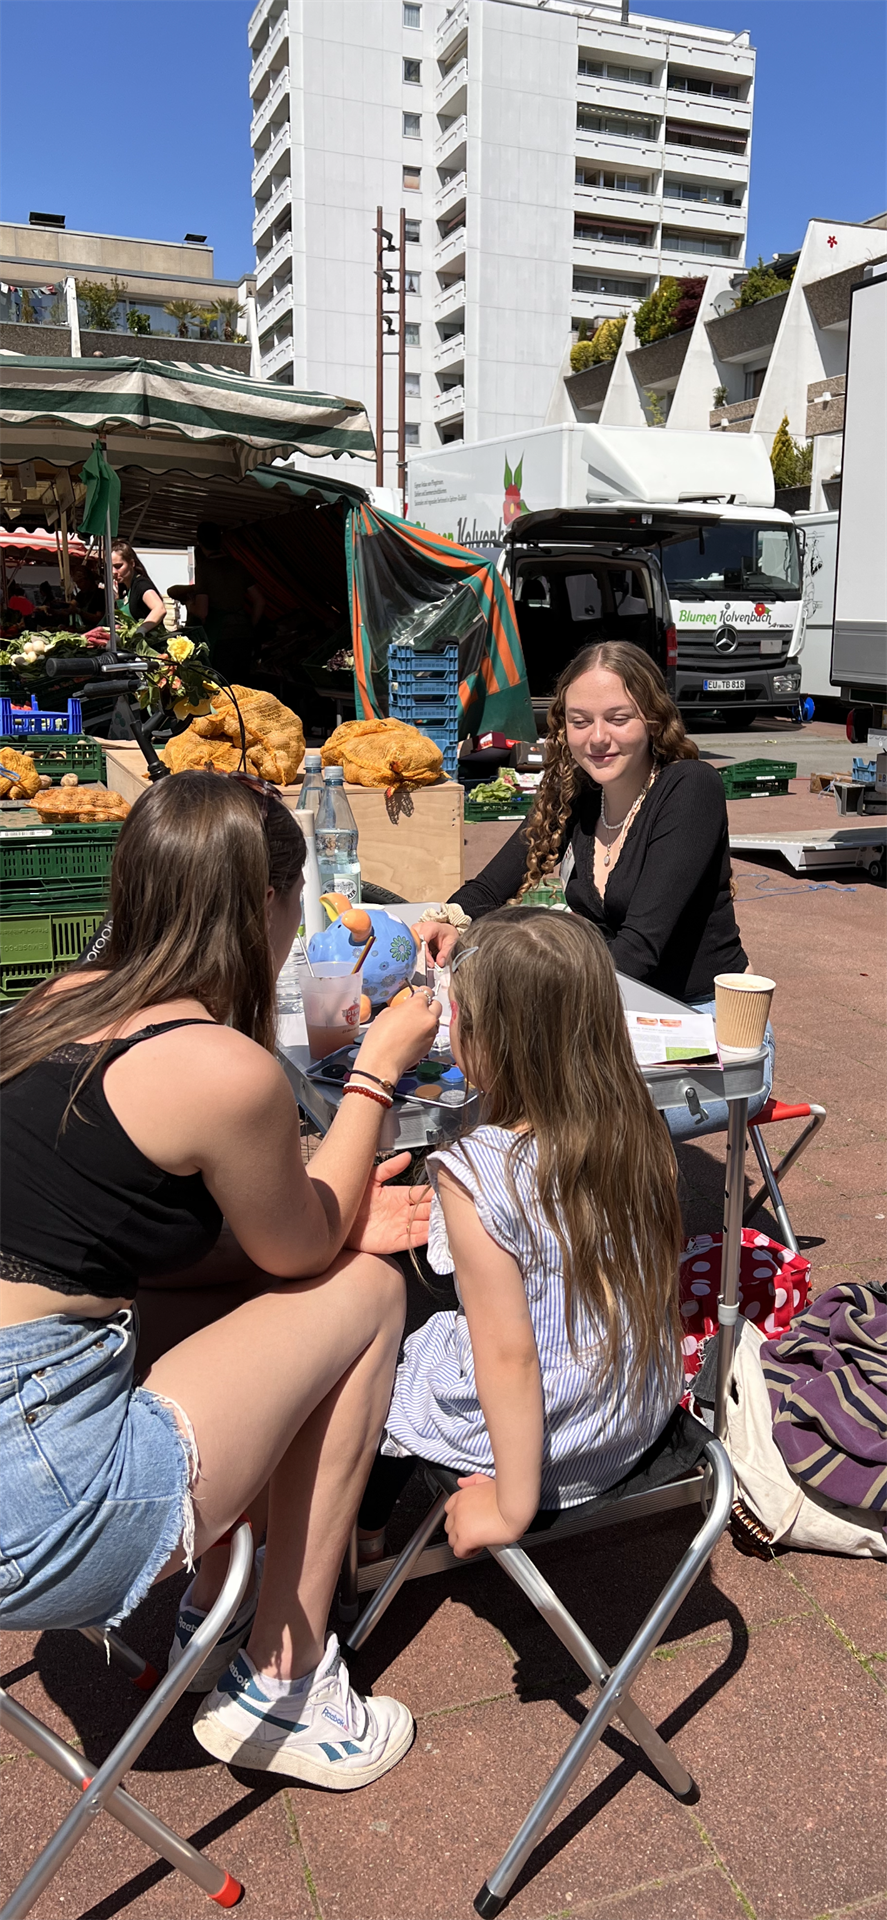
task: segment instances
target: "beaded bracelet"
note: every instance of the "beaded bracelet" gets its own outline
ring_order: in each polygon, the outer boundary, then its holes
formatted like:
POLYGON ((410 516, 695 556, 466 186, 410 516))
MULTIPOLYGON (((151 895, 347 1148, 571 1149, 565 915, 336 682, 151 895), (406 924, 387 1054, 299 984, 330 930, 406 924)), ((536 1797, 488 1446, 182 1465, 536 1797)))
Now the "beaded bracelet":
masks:
POLYGON ((393 1106, 393 1100, 381 1093, 376 1092, 367 1087, 362 1087, 348 1082, 343 1089, 343 1095, 353 1092, 369 1099, 380 1105, 387 1110, 393 1106))
POLYGON ((360 1068, 358 1063, 351 1070, 350 1079, 356 1074, 372 1083, 393 1097, 395 1089, 394 1084, 389 1080, 380 1078, 367 1070, 360 1068))

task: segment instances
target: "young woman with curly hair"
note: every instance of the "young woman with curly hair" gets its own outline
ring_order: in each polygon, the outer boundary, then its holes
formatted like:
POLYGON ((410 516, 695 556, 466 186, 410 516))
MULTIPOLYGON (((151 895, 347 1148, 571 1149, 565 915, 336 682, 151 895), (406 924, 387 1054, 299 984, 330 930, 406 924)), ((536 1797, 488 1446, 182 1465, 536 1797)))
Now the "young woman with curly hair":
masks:
MULTIPOLYGON (((644 651, 626 642, 607 642, 583 648, 560 676, 549 713, 546 767, 531 815, 481 873, 452 898, 471 921, 524 896, 560 866, 568 907, 591 921, 605 939, 617 970, 698 1008, 714 1011, 714 975, 749 968, 734 914, 726 802, 719 773, 699 759, 658 668, 644 651)), ((420 930, 438 963, 445 961, 456 939, 455 928, 425 921, 420 930)), ((668 1112, 672 1134, 700 1133, 682 1108, 668 1112)), ((726 1111, 713 1106, 707 1132, 726 1122, 726 1111)))

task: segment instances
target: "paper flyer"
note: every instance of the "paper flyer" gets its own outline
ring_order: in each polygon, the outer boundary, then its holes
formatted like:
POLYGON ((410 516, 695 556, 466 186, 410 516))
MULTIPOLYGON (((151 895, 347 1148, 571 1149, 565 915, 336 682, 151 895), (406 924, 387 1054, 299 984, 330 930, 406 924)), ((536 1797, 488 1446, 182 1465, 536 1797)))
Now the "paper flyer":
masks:
POLYGON ((713 1017, 708 1014, 694 1012, 664 1015, 626 1011, 625 1016, 636 1060, 640 1066, 667 1065, 676 1061, 718 1062, 713 1017))

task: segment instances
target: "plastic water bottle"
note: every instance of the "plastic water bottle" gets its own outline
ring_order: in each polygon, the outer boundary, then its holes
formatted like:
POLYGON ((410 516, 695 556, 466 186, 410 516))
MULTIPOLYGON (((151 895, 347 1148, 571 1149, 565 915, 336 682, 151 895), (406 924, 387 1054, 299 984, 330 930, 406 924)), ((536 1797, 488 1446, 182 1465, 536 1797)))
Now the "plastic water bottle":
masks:
POLYGON ((322 892, 338 892, 357 904, 361 899, 360 868, 357 851, 358 843, 358 829, 344 790, 344 775, 340 765, 324 768, 324 791, 316 817, 316 842, 322 892))
POLYGON ((321 753, 317 750, 306 750, 304 757, 303 778, 301 790, 297 803, 296 811, 310 810, 316 815, 324 790, 322 771, 321 753))
POLYGON ((305 1043, 306 1039, 302 998, 301 983, 307 974, 307 965, 298 942, 294 943, 277 979, 277 1043, 284 1048, 305 1043))
POLYGON ((313 935, 322 931, 327 923, 321 900, 322 888, 316 846, 316 814, 307 806, 302 812, 298 823, 303 833, 306 844, 306 856, 303 877, 302 929, 304 938, 309 941, 313 935))

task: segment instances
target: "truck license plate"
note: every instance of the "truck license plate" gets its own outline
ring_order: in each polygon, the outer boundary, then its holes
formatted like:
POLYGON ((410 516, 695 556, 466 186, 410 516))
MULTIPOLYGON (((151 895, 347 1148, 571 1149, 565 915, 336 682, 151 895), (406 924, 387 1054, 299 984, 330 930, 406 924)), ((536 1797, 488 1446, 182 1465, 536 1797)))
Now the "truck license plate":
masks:
POLYGON ((717 692, 736 692, 745 690, 746 683, 744 679, 706 678, 703 683, 703 690, 717 692))

